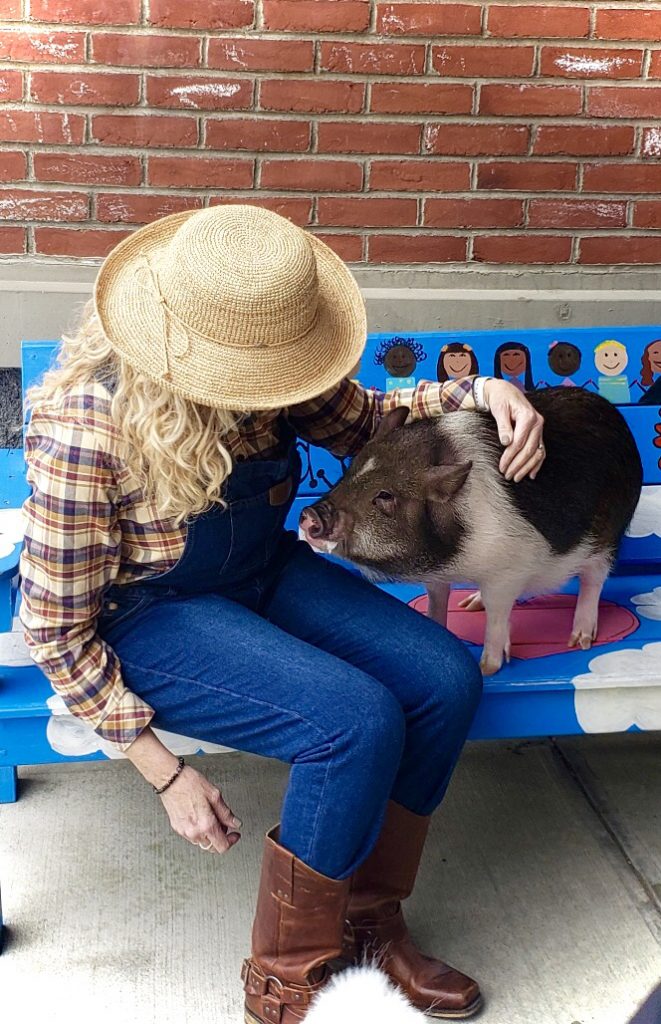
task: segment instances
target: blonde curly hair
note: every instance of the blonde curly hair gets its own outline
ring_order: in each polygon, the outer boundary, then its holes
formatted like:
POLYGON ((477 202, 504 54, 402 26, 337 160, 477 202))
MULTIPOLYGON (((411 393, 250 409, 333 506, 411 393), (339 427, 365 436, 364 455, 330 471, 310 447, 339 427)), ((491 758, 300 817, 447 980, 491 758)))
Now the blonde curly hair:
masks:
POLYGON ((63 334, 56 364, 44 374, 40 382, 27 389, 24 399, 23 414, 37 405, 60 402, 68 388, 94 380, 117 379, 111 402, 111 417, 119 429, 119 456, 135 478, 146 500, 154 500, 160 517, 173 517, 179 525, 188 517, 206 510, 212 502, 221 500, 221 486, 233 468, 230 453, 222 442, 228 432, 235 428, 247 411, 235 413, 198 404, 166 389, 139 373, 116 352, 103 332, 90 298, 82 307, 77 328, 70 333, 63 334))

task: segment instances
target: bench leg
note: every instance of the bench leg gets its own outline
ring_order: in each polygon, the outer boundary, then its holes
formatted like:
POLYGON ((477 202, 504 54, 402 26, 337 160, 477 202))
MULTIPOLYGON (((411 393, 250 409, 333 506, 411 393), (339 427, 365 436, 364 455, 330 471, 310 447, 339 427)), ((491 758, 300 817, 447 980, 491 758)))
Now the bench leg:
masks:
POLYGON ((15 766, 0 766, 0 803, 9 803, 14 802, 18 799, 17 784, 18 781, 17 770, 15 766))

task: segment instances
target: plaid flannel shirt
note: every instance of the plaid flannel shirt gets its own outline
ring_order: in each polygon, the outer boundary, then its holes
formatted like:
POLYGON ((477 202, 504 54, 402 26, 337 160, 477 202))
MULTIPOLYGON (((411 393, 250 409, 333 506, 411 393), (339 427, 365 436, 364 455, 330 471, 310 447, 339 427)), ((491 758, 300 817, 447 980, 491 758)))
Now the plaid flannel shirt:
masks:
MULTIPOLYGON (((185 545, 186 527, 158 517, 155 508, 143 499, 137 484, 117 454, 118 429, 110 415, 110 394, 100 381, 95 381, 71 389, 57 406, 34 406, 25 439, 27 478, 33 490, 22 506, 26 534, 20 560, 22 602, 19 614, 32 661, 38 664, 71 712, 90 725, 101 736, 124 752, 153 718, 154 710, 123 684, 119 659, 112 647, 96 634, 96 621, 109 583, 126 584, 168 569, 176 563, 185 545)), ((354 455, 371 438, 382 416, 397 406, 410 406, 412 419, 432 416, 460 409, 474 409, 471 377, 444 383, 422 382, 414 388, 378 392, 347 379, 322 396, 282 412, 259 413, 247 418, 225 441, 235 460, 270 457, 278 450, 280 416, 286 416, 299 437, 327 449, 339 457, 354 455)))

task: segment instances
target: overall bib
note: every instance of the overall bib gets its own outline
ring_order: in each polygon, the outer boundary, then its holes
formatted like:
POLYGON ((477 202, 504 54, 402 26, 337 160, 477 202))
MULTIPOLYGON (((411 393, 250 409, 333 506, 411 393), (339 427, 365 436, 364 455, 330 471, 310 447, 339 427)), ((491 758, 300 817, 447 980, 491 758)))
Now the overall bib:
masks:
POLYGON ((117 653, 125 686, 154 709, 153 728, 284 761, 291 766, 281 817, 280 843, 315 870, 336 879, 353 872, 375 843, 390 796, 416 814, 429 814, 444 794, 479 699, 482 680, 476 663, 462 643, 435 623, 353 573, 315 553, 284 526, 300 481, 301 464, 292 427, 282 418, 281 444, 275 458, 238 461, 224 485, 225 508, 219 501, 189 521, 184 549, 175 566, 130 584, 111 584, 106 590, 96 632, 117 653))

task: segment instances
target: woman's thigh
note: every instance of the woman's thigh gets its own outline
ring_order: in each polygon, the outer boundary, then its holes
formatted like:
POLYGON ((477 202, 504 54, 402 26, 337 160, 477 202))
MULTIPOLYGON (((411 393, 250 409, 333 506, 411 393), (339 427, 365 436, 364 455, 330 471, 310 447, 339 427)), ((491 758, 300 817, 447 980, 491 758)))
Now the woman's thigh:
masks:
POLYGON ((370 583, 361 577, 311 551, 308 545, 301 543, 278 580, 265 610, 268 619, 296 637, 349 663, 383 683, 394 695, 406 713, 413 713, 432 699, 461 707, 465 704, 471 716, 481 693, 482 679, 478 665, 464 644, 446 629, 370 583))
POLYGON ((386 727, 392 721, 394 700, 386 690, 362 671, 288 633, 242 605, 214 593, 196 595, 157 597, 121 619, 115 629, 110 622, 99 626, 99 633, 118 654, 124 684, 155 709, 154 726, 289 762, 335 743, 360 727, 366 705, 386 727))

